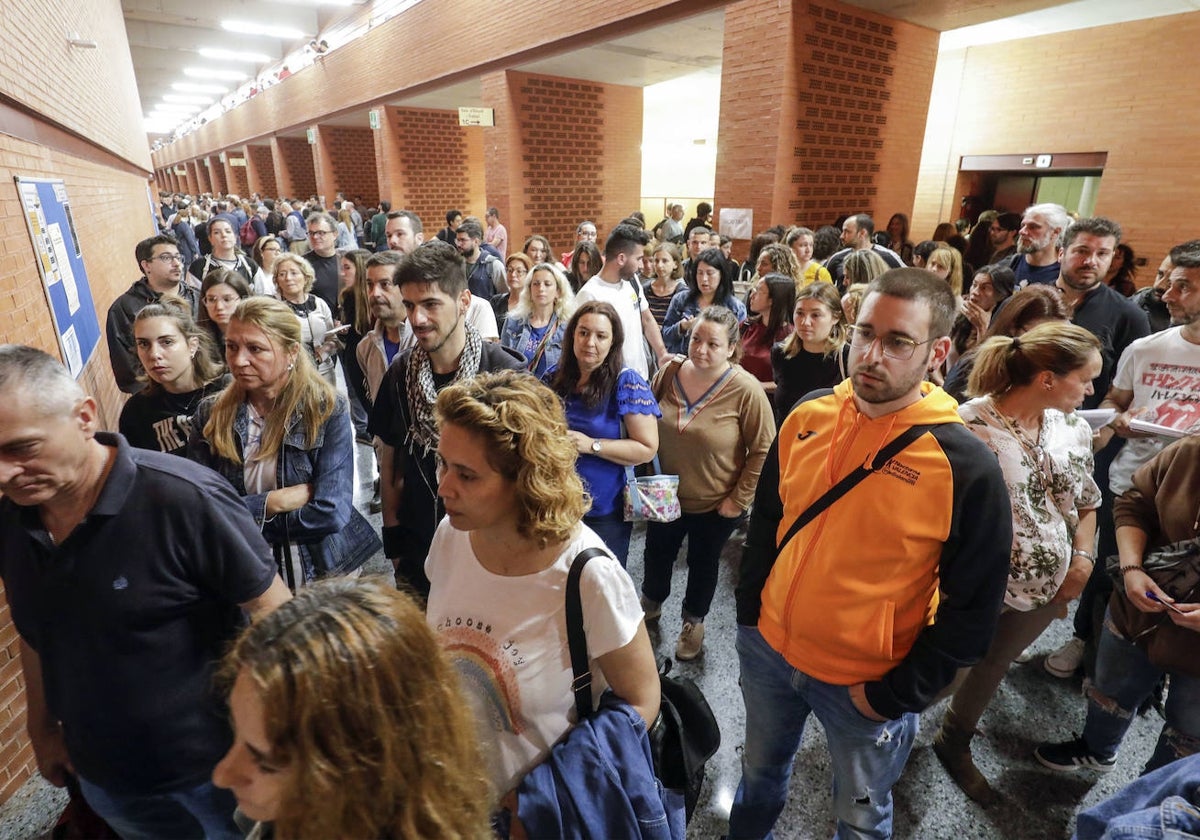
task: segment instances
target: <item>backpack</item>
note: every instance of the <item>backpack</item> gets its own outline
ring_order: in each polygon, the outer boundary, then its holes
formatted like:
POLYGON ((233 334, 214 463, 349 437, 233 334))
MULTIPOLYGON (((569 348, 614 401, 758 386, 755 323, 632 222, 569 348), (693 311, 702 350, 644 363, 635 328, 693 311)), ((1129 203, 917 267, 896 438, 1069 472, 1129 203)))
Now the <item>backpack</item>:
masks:
POLYGON ((239 232, 239 236, 241 244, 246 247, 250 247, 254 245, 258 239, 258 235, 253 226, 253 219, 248 219, 245 223, 241 225, 239 232))

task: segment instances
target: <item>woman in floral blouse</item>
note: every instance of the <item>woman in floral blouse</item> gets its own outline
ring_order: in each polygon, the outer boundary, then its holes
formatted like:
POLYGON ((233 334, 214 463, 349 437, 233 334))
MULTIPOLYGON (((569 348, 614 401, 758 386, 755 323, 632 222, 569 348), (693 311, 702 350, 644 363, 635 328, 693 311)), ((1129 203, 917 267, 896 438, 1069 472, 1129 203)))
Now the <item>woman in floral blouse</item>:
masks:
POLYGON ((1068 603, 1079 595, 1092 570, 1096 510, 1100 504, 1100 492, 1093 478, 1092 430, 1074 411, 1092 391, 1092 381, 1101 371, 1100 344, 1089 331, 1067 323, 1049 323, 1031 329, 1018 338, 999 336, 988 339, 979 349, 967 391, 976 397, 959 408, 966 427, 995 452, 1005 476, 1012 508, 1013 542, 1005 602, 993 642, 984 659, 960 675, 957 687, 934 741, 934 750, 958 786, 971 798, 985 804, 996 797, 988 782, 973 764, 969 744, 979 721, 1010 664, 1057 617, 1065 617, 1068 603))

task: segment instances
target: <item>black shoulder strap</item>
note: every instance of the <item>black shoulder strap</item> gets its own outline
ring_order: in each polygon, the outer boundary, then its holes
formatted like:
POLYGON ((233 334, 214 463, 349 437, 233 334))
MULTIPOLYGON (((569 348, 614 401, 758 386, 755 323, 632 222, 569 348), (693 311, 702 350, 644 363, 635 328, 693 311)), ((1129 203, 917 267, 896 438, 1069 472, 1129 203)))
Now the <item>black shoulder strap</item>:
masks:
POLYGON ((592 678, 590 671, 586 637, 583 624, 583 615, 580 588, 580 581, 584 566, 591 558, 606 554, 605 550, 598 547, 583 549, 574 559, 568 575, 566 587, 566 625, 569 651, 573 675, 572 688, 575 698, 578 723, 591 716, 593 712, 591 688, 592 678))
MULTIPOLYGON (((860 482, 875 470, 859 465, 802 512, 785 534, 777 549, 777 554, 781 553, 783 549, 797 533, 860 482)), ((944 424, 924 424, 911 427, 892 441, 878 453, 874 461, 883 466, 905 448, 924 434, 944 424)))

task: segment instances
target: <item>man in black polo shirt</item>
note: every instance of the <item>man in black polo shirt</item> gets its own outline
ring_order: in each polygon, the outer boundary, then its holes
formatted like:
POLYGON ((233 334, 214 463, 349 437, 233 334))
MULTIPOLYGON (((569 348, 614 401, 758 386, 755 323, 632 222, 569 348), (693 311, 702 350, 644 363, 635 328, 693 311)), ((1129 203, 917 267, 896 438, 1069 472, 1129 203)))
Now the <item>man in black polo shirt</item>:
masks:
POLYGON ((336 247, 337 233, 337 223, 331 215, 322 211, 315 211, 306 218, 306 230, 312 250, 303 254, 313 267, 315 275, 312 293, 325 300, 332 312, 338 312, 339 274, 339 260, 336 247))
POLYGON ((132 449, 120 435, 98 432, 97 405, 58 362, 38 349, 0 344, 0 573, 19 635, 28 709, 27 727, 41 774, 60 787, 73 772, 89 804, 123 837, 242 837, 232 820, 234 797, 211 784, 210 773, 232 742, 223 702, 213 688, 213 667, 244 622, 242 609, 252 614, 268 611, 291 597, 274 568, 270 550, 239 497, 219 475, 175 455, 132 449))
POLYGON ((423 567, 437 523, 445 514, 437 494, 435 457, 438 438, 432 410, 438 392, 449 384, 470 379, 479 373, 503 369, 524 370, 526 361, 520 353, 484 339, 465 319, 472 298, 466 283, 465 261, 457 249, 436 239, 413 249, 398 266, 394 274, 416 345, 394 357, 380 385, 371 411, 368 432, 382 441, 377 450, 380 472, 384 548, 395 569, 397 581, 427 597, 430 586, 423 567))

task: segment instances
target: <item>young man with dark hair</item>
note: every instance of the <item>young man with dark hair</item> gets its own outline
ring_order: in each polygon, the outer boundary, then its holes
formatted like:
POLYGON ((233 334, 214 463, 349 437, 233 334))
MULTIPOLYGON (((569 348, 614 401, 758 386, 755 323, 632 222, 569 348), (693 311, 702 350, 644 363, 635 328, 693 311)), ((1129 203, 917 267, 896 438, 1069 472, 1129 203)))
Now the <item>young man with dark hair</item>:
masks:
POLYGON ((435 459, 438 436, 432 410, 438 392, 449 384, 470 379, 479 373, 503 369, 524 370, 525 359, 520 353, 486 340, 465 320, 471 301, 462 254, 438 239, 415 249, 396 266, 393 282, 398 287, 415 345, 395 356, 375 395, 368 428, 383 444, 378 446, 385 554, 392 560, 397 580, 425 597, 430 589, 423 567, 434 531, 444 512, 437 493, 438 482, 435 459))
POLYGON ((605 262, 600 271, 583 285, 575 297, 577 305, 590 300, 602 300, 612 304, 621 318, 625 333, 624 364, 648 377, 649 363, 643 341, 644 336, 657 360, 664 361, 668 356, 659 326, 651 313, 640 284, 636 280, 640 256, 650 237, 645 231, 628 225, 617 225, 610 234, 605 245, 605 262))
POLYGON ((484 233, 478 219, 469 216, 460 223, 455 235, 455 245, 466 261, 467 282, 472 294, 489 301, 493 295, 507 291, 503 262, 491 254, 481 250, 484 233))
POLYGON ((439 231, 435 237, 451 245, 456 245, 456 232, 463 219, 461 211, 457 209, 450 209, 445 213, 446 227, 439 231))

